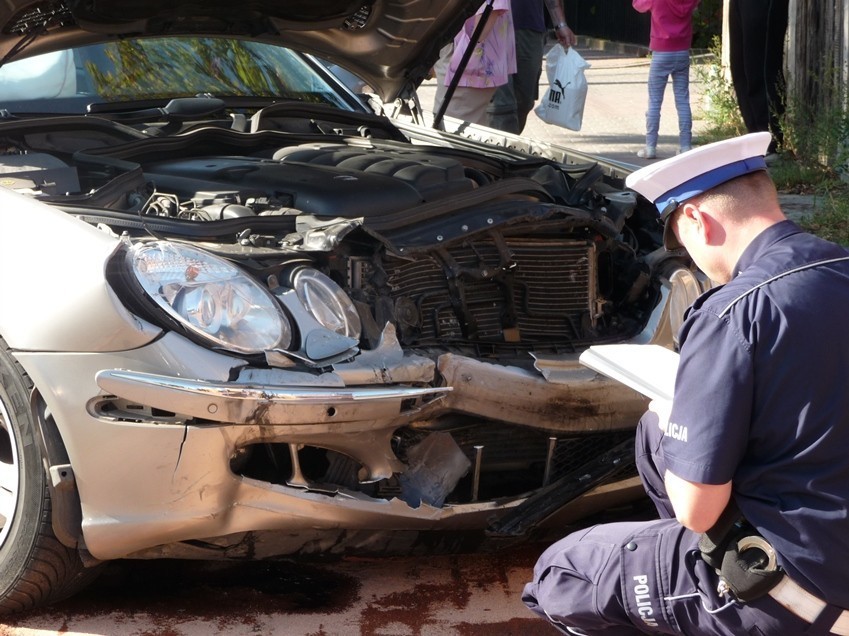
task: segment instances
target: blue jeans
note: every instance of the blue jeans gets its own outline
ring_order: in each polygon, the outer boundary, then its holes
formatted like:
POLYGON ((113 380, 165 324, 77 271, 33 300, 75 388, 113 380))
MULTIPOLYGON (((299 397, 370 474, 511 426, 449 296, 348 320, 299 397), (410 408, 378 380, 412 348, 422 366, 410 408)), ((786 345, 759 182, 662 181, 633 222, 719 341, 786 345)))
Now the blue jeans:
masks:
POLYGON ((652 52, 648 83, 648 109, 646 113, 646 145, 653 148, 657 147, 661 108, 668 79, 671 75, 673 84, 673 91, 678 118, 679 130, 679 146, 686 149, 692 146, 692 115, 689 97, 689 75, 690 57, 689 50, 671 52, 652 52))

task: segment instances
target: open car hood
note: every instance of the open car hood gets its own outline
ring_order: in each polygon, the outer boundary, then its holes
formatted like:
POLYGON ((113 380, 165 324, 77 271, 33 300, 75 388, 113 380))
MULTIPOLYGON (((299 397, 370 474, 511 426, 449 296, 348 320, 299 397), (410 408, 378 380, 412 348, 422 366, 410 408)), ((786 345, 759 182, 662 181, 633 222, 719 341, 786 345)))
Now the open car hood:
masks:
POLYGON ((438 56, 440 47, 460 29, 463 21, 477 9, 481 0, 290 0, 132 0, 7 0, 0 5, 0 64, 46 52, 126 37, 149 36, 238 36, 279 45, 313 54, 342 66, 363 79, 386 101, 392 101, 407 88, 417 86, 426 76, 438 56))

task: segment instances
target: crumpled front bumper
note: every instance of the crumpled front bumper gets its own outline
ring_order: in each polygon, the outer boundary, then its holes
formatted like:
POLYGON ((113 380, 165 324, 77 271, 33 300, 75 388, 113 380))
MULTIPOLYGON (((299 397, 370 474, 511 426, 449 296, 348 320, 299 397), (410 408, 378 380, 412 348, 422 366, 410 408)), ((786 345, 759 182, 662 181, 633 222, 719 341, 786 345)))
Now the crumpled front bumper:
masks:
POLYGON ((274 443, 317 446, 345 454, 362 464, 361 482, 378 480, 407 469, 392 450, 392 436, 399 427, 458 413, 528 426, 580 431, 621 429, 634 424, 645 405, 640 396, 575 364, 567 381, 556 384, 531 371, 445 353, 435 361, 397 351, 393 345, 366 363, 308 375, 284 368, 252 370, 232 357, 208 351, 172 333, 145 346, 126 352, 86 354, 18 352, 18 356, 35 383, 63 438, 82 504, 84 545, 95 558, 110 559, 136 555, 172 544, 271 531, 288 538, 268 553, 309 550, 323 538, 344 532, 482 529, 490 518, 509 509, 524 498, 456 505, 412 507, 399 499, 380 499, 340 488, 333 491, 312 489, 306 483, 269 483, 234 473, 230 462, 238 450, 253 444, 274 443), (347 386, 354 378, 363 385, 347 386), (395 378, 405 382, 380 383, 395 378))
POLYGON ((330 423, 349 423, 348 433, 363 430, 358 424, 370 428, 370 421, 399 416, 403 403, 429 396, 445 395, 451 387, 327 387, 318 388, 243 384, 231 382, 213 382, 123 370, 112 369, 98 372, 95 379, 102 390, 123 398, 189 417, 225 423, 265 425, 285 424, 288 428, 304 425, 311 426, 330 423))

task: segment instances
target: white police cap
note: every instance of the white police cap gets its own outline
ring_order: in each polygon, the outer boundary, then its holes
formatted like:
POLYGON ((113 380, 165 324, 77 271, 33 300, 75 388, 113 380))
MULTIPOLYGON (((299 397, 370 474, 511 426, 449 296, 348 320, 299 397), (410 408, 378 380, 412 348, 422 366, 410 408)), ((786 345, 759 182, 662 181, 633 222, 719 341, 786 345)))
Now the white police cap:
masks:
MULTIPOLYGON (((758 132, 709 144, 639 169, 626 177, 626 185, 641 194, 655 205, 663 224, 680 204, 734 178, 753 172, 767 169, 764 158, 771 140, 770 132, 758 132)), ((681 247, 669 226, 665 226, 663 239, 666 249, 675 249, 681 247)))

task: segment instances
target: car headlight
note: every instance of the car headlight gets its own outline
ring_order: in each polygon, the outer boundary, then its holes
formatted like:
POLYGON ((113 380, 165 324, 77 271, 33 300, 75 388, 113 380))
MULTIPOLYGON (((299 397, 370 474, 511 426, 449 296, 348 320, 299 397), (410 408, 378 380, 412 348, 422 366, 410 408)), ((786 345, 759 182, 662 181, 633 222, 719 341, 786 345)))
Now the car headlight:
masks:
POLYGON ((291 285, 305 309, 323 326, 329 330, 341 335, 355 339, 359 339, 361 331, 361 321, 352 300, 338 284, 329 277, 317 270, 307 267, 295 269, 291 276, 291 285))
POLYGON ((130 268, 145 291, 158 306, 192 332, 222 348, 240 353, 255 354, 278 348, 286 348, 291 344, 292 333, 289 321, 270 292, 231 263, 215 255, 188 245, 163 241, 135 245, 129 252, 130 268))

